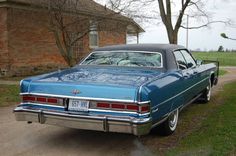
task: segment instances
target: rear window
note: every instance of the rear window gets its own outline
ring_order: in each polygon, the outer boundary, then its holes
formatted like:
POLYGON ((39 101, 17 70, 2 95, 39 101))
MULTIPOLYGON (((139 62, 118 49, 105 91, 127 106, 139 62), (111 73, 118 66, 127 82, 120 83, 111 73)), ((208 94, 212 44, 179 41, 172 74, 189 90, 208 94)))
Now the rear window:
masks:
POLYGON ((119 51, 115 51, 109 52, 105 51, 103 52, 94 52, 89 55, 81 64, 82 65, 97 65, 116 66, 122 66, 147 67, 156 67, 160 68, 163 66, 162 57, 161 53, 155 52, 139 52, 119 51))

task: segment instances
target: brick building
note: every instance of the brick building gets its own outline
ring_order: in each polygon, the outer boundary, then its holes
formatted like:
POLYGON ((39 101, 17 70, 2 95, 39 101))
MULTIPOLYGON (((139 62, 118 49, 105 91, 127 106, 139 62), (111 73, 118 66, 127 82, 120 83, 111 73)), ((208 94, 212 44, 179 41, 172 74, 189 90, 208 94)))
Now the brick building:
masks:
MULTIPOLYGON (((0 77, 5 76, 24 75, 35 74, 67 67, 66 62, 60 54, 56 45, 53 33, 48 30, 48 19, 43 10, 28 4, 30 0, 0 0, 0 77), (32 19, 32 14, 34 15, 32 19)), ((78 55, 78 60, 82 58, 94 48, 99 46, 103 46, 115 44, 126 44, 126 34, 138 34, 144 30, 141 27, 133 21, 124 16, 118 15, 120 21, 124 21, 126 24, 125 28, 120 30, 119 32, 105 31, 94 32, 86 35, 80 43, 74 48, 79 50, 75 51, 75 55, 78 55)), ((86 12, 82 10, 84 14, 99 14, 107 10, 106 8, 96 3, 92 0, 81 0, 83 5, 82 8, 86 8, 86 12)), ((31 0, 32 1, 36 2, 38 1, 31 0)))

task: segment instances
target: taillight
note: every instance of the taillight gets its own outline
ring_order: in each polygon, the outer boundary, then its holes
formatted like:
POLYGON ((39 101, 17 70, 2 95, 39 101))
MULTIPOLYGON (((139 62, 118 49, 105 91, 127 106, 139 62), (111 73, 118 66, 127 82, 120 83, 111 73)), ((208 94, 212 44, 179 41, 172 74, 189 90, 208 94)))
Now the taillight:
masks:
POLYGON ((49 103, 56 103, 54 104, 58 103, 58 99, 54 98, 48 98, 47 101, 49 103))
POLYGON ((36 101, 45 103, 47 100, 45 97, 37 97, 37 100, 36 101))
POLYGON ((141 113, 145 113, 149 112, 150 108, 150 106, 148 105, 143 105, 145 106, 141 106, 141 113))
POLYGON ((29 102, 36 103, 51 104, 59 105, 63 106, 64 105, 63 103, 63 99, 59 98, 55 98, 49 97, 37 96, 26 95, 22 96, 22 101, 25 103, 29 102))
POLYGON ((97 103, 97 107, 100 108, 110 108, 110 104, 108 103, 97 103))
POLYGON ((23 96, 22 99, 24 101, 35 101, 36 98, 32 96, 23 96))
POLYGON ((127 110, 134 111, 138 111, 139 109, 138 105, 127 105, 127 110))
POLYGON ((125 105, 123 104, 111 104, 111 108, 118 109, 125 109, 125 105))
POLYGON ((133 103, 114 103, 110 102, 112 103, 106 102, 98 102, 92 101, 90 104, 90 108, 95 109, 103 109, 117 111, 126 111, 131 112, 144 113, 148 113, 150 111, 150 107, 149 104, 141 105, 140 105, 133 103))

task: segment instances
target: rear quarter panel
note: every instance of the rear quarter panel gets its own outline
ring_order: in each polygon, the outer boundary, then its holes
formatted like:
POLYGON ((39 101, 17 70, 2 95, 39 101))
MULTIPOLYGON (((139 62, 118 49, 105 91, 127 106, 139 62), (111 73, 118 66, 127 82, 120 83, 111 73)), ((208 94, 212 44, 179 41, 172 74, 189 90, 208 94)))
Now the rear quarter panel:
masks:
POLYGON ((183 96, 178 96, 178 92, 179 93, 184 90, 184 87, 181 82, 183 82, 182 75, 182 73, 178 71, 172 71, 174 72, 169 72, 164 75, 161 77, 143 86, 142 92, 141 94, 142 100, 148 100, 148 98, 151 102, 151 115, 154 121, 160 119, 164 116, 168 114, 171 110, 173 110, 177 108, 183 104, 183 96))

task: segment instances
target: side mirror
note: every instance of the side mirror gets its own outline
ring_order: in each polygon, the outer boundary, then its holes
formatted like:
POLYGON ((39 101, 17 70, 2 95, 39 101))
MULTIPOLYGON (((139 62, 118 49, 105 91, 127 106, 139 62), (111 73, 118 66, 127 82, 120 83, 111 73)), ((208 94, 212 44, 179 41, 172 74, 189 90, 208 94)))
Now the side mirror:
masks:
POLYGON ((198 66, 202 65, 203 61, 201 60, 196 60, 196 63, 198 66))

